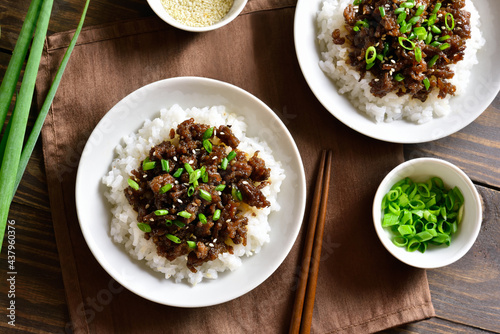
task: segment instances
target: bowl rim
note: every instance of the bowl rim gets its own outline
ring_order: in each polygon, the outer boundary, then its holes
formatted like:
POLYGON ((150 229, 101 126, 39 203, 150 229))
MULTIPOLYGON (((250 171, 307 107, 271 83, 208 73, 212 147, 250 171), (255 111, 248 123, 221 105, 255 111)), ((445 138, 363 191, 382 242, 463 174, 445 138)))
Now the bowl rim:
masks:
POLYGON ((200 27, 194 27, 185 25, 178 21, 168 14, 166 10, 163 7, 161 0, 147 0, 148 4, 158 17, 170 25, 176 28, 187 31, 194 32, 202 32, 211 31, 219 28, 226 25, 235 19, 241 12, 247 4, 248 0, 234 0, 233 4, 229 11, 221 20, 217 22, 212 25, 200 27), (239 6, 235 7, 236 3, 239 6))
POLYGON ((477 239, 482 223, 482 207, 481 198, 475 186, 467 174, 455 165, 443 159, 427 157, 423 157, 405 161, 394 168, 383 178, 378 187, 374 197, 372 209, 372 214, 375 231, 380 241, 387 251, 400 261, 416 268, 429 269, 444 267, 455 262, 464 256, 471 248, 477 239), (405 253, 395 250, 401 248, 395 248, 389 238, 387 238, 386 231, 382 226, 380 222, 382 217, 380 208, 381 202, 392 182, 397 182, 393 179, 399 174, 398 179, 411 175, 420 164, 439 164, 444 166, 463 180, 473 200, 472 207, 476 208, 473 218, 473 225, 472 232, 459 250, 452 256, 439 261, 435 261, 431 264, 414 263, 410 256, 406 256, 406 254, 410 255, 412 253, 405 253), (415 169, 412 171, 407 170, 412 168, 415 169))

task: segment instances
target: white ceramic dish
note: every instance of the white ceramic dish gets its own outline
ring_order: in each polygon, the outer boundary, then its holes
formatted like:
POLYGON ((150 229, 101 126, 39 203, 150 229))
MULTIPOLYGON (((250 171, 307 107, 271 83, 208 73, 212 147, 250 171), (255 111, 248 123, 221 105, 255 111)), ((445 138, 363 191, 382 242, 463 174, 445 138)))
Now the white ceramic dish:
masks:
POLYGON ((304 170, 298 150, 289 132, 272 110, 254 96, 235 86, 211 79, 195 77, 180 77, 159 81, 140 88, 116 104, 101 120, 92 133, 83 151, 76 180, 76 206, 82 232, 90 249, 103 268, 117 281, 131 291, 147 299, 162 304, 181 307, 199 307, 219 304, 241 296, 261 284, 275 271, 285 258, 296 240, 304 214, 306 193, 304 170), (163 274, 155 272, 141 262, 133 260, 121 245, 112 242, 109 231, 111 219, 110 206, 103 195, 104 189, 101 179, 109 170, 116 146, 126 134, 137 131, 145 120, 159 116, 160 109, 178 103, 182 108, 225 105, 228 110, 244 117, 248 125, 247 136, 263 138, 270 146, 276 159, 282 163, 286 173, 278 198, 282 210, 270 214, 269 220, 272 229, 270 233, 271 242, 263 246, 261 252, 250 257, 244 257, 242 266, 235 271, 222 273, 214 280, 205 280, 195 286, 185 283, 178 283, 165 279, 163 274))
POLYGON ((432 158, 419 158, 404 162, 392 170, 382 181, 376 193, 373 204, 373 218, 375 229, 380 240, 386 249, 399 260, 414 267, 431 269, 446 266, 456 261, 466 254, 474 243, 479 233, 482 221, 482 209, 480 197, 474 185, 465 173, 454 165, 444 160, 432 158), (464 197, 464 215, 458 230, 452 237, 450 247, 430 245, 424 254, 418 251, 409 252, 403 247, 398 247, 391 242, 390 232, 382 227, 382 216, 381 203, 384 196, 396 182, 407 177, 417 182, 425 181, 434 175, 441 178, 448 189, 457 186, 461 191, 464 197))
POLYGON ((326 76, 319 66, 320 54, 316 36, 316 14, 321 9, 322 0, 298 0, 295 16, 294 29, 294 35, 296 51, 299 63, 304 76, 313 93, 327 110, 343 123, 366 136, 390 142, 403 143, 417 143, 435 140, 442 138, 460 130, 472 122, 489 106, 500 90, 500 68, 497 64, 498 54, 500 54, 500 47, 495 25, 496 20, 500 15, 500 0, 473 0, 481 16, 482 31, 487 43, 478 53, 479 64, 474 65, 468 94, 455 98, 451 101, 453 112, 446 117, 438 118, 424 124, 418 125, 404 121, 377 124, 352 106, 346 97, 338 93, 333 81, 326 76))
POLYGON ((226 25, 236 18, 241 12, 246 5, 247 0, 234 0, 233 5, 227 14, 218 22, 212 25, 203 27, 192 27, 181 23, 170 16, 163 6, 160 0, 146 0, 152 9, 162 20, 171 25, 179 29, 187 31, 196 32, 204 32, 214 30, 226 25))

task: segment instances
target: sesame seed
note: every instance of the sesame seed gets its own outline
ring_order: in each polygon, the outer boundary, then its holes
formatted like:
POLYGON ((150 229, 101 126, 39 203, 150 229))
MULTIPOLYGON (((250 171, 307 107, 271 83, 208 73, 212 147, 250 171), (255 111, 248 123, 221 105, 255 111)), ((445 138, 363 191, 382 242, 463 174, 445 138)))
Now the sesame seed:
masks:
POLYGON ((217 238, 216 238, 212 241, 215 242, 217 241, 217 238))
POLYGON ((177 199, 178 202, 182 204, 183 203, 181 199, 177 199))
POLYGON ((214 244, 212 243, 207 244, 211 247, 214 247, 214 244))

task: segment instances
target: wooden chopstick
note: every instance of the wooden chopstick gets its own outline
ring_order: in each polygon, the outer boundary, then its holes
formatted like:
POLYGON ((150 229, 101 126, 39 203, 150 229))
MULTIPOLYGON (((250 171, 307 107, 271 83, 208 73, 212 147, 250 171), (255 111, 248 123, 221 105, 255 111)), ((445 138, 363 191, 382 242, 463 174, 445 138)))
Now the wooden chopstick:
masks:
POLYGON ((332 160, 333 151, 323 151, 321 156, 320 165, 313 198, 305 243, 303 251, 302 262, 292 315, 289 334, 303 333, 309 333, 311 325, 313 312, 319 265, 325 221, 332 160))

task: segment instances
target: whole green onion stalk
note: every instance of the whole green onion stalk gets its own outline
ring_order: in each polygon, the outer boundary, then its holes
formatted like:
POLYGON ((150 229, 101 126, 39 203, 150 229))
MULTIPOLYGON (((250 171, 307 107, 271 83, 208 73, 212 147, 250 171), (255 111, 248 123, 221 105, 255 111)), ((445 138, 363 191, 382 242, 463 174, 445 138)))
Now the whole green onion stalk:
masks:
POLYGON ((61 63, 24 148, 23 143, 38 70, 40 62, 53 4, 53 0, 32 0, 11 60, 0 88, 0 119, 3 123, 8 109, 19 77, 20 70, 30 44, 34 21, 37 21, 35 32, 19 93, 9 124, 10 129, 3 134, 8 137, 5 143, 5 150, 0 158, 2 162, 0 170, 0 228, 0 252, 2 245, 10 206, 15 192, 19 184, 36 142, 70 56, 82 28, 90 0, 86 0, 85 6, 78 26, 61 63))

